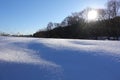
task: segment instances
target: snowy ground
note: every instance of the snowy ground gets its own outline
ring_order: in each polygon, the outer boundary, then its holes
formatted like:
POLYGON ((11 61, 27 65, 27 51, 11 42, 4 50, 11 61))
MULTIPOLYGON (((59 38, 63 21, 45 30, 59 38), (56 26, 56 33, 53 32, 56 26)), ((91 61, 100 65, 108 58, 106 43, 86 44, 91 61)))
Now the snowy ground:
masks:
POLYGON ((104 41, 86 40, 77 40, 57 39, 52 39, 24 38, 16 38, 4 37, 0 37, 0 80, 120 80, 120 42, 118 41, 104 41))

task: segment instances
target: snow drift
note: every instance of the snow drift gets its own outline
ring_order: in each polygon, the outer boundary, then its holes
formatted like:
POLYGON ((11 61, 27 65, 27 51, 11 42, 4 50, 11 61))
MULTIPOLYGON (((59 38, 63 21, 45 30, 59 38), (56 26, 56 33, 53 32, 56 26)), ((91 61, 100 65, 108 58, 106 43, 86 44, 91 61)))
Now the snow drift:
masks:
POLYGON ((86 40, 81 40, 75 39, 77 40, 69 39, 48 39, 40 38, 42 39, 36 38, 26 38, 0 37, 0 80, 119 80, 120 78, 120 42, 118 41, 106 41, 86 40))

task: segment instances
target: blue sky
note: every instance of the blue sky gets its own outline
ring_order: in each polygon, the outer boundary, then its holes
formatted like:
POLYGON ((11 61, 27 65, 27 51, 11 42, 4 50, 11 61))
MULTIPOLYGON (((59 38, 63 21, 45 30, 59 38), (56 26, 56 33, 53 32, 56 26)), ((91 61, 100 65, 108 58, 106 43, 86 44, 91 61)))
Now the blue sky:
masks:
POLYGON ((0 32, 12 33, 12 34, 20 32, 20 33, 25 34, 31 34, 42 28, 46 27, 47 23, 50 22, 61 22, 62 20, 73 12, 78 12, 86 8, 86 7, 99 8, 104 7, 107 0, 0 0, 0 32))

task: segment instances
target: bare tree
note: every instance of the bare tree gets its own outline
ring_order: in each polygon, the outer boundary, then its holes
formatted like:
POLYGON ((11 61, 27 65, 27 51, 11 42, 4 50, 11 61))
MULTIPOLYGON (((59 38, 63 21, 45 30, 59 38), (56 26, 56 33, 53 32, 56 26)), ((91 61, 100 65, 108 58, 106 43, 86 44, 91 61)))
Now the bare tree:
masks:
POLYGON ((116 16, 118 15, 120 7, 120 0, 109 0, 107 4, 107 12, 109 20, 111 18, 117 17, 116 16))
POLYGON ((47 31, 50 31, 53 27, 54 26, 52 22, 49 22, 47 26, 47 31))
POLYGON ((106 9, 96 9, 96 10, 98 13, 98 19, 99 21, 108 19, 107 14, 106 10, 107 11, 106 9))

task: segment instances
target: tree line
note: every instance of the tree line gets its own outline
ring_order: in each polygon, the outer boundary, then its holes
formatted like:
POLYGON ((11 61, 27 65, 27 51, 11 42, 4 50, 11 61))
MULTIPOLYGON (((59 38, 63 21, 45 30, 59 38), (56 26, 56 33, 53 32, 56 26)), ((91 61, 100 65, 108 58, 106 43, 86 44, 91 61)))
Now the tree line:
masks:
POLYGON ((120 35, 120 0, 109 0, 107 3, 106 8, 104 9, 99 9, 87 8, 79 12, 72 13, 71 15, 66 17, 61 23, 55 23, 49 22, 46 28, 47 29, 37 31, 37 32, 33 34, 33 37, 50 38, 63 38, 80 39, 97 39, 101 37, 107 37, 109 40, 112 36, 113 39, 119 39, 120 35), (93 21, 89 21, 87 18, 89 10, 90 12, 91 10, 95 10, 99 13, 98 14, 97 20, 93 21))

